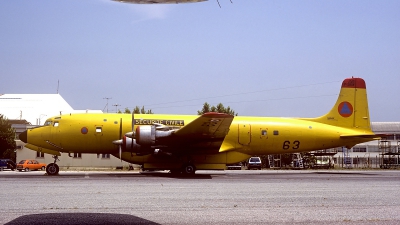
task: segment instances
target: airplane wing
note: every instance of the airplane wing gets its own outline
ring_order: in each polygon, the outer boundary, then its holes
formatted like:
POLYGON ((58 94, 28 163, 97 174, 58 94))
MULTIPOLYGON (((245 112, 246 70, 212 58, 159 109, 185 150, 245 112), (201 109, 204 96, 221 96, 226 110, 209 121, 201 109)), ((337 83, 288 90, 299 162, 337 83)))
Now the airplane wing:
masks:
POLYGON ((209 112, 202 115, 187 125, 175 132, 175 135, 180 136, 189 137, 193 136, 197 137, 202 136, 200 137, 215 138, 223 138, 228 132, 231 124, 233 120, 234 116, 222 113, 209 112))
POLYGON ((142 4, 170 4, 187 3, 193 3, 206 1, 208 0, 111 0, 114 1, 125 3, 142 4))
POLYGON ((218 113, 210 112, 202 115, 190 123, 186 125, 182 128, 178 130, 174 133, 174 139, 178 141, 183 145, 188 146, 186 151, 199 151, 203 152, 207 150, 211 150, 213 152, 217 152, 220 148, 225 137, 229 131, 229 128, 233 120, 234 116, 222 113, 218 113))

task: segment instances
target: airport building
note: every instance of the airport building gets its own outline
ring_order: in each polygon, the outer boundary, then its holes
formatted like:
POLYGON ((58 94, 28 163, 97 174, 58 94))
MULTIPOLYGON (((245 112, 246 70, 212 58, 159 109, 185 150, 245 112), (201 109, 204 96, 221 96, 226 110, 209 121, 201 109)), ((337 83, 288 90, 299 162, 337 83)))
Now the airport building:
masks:
MULTIPOLYGON (((2 114, 9 120, 16 132, 16 142, 17 146, 16 153, 16 161, 18 162, 24 159, 35 159, 40 162, 48 164, 54 162, 52 155, 36 152, 24 147, 25 143, 19 140, 18 135, 27 129, 42 125, 43 125, 46 119, 53 116, 74 113, 104 113, 100 110, 75 110, 58 94, 2 94, 0 97, 0 114, 2 114)), ((76 154, 61 153, 60 161, 57 164, 62 168, 84 167, 87 168, 107 168, 128 167, 129 164, 109 154, 76 154)))
MULTIPOLYGON (((17 156, 17 162, 24 159, 35 159, 40 162, 48 164, 54 162, 54 160, 51 155, 33 151, 24 147, 24 143, 18 140, 18 134, 29 128, 42 125, 48 117, 72 113, 104 113, 100 110, 75 110, 58 94, 4 94, 0 96, 0 113, 8 118, 16 130, 17 156)), ((334 163, 336 167, 361 168, 391 168, 400 166, 400 122, 372 122, 371 125, 373 133, 386 135, 383 139, 355 145, 352 149, 341 148, 331 149, 325 149, 312 153, 317 158, 330 157, 334 163)), ((109 154, 82 154, 76 153, 70 154, 66 153, 62 153, 58 165, 62 168, 114 168, 129 167, 129 164, 109 154)))

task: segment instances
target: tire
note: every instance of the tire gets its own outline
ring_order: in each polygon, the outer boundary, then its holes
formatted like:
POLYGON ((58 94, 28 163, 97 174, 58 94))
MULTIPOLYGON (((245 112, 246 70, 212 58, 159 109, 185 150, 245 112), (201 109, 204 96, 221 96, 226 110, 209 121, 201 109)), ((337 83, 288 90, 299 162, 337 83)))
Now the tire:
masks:
POLYGON ((59 171, 59 167, 58 165, 54 163, 51 163, 47 165, 46 170, 47 174, 50 176, 58 175, 59 171))
POLYGON ((182 173, 185 175, 194 175, 196 170, 196 169, 194 165, 189 163, 190 164, 186 164, 183 166, 182 173))
POLYGON ((46 169, 45 165, 44 167, 43 165, 41 168, 42 171, 46 169))
POLYGON ((29 168, 25 168, 25 172, 29 172, 31 170, 29 168))

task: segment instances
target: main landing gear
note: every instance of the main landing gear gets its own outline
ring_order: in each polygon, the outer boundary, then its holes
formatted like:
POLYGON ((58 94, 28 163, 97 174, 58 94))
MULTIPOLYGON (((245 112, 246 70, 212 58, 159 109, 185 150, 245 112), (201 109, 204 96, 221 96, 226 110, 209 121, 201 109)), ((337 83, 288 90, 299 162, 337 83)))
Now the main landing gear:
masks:
POLYGON ((58 157, 56 154, 54 157, 53 155, 54 161, 54 163, 51 163, 47 165, 46 169, 47 175, 51 176, 58 175, 59 171, 59 166, 55 163, 60 160, 58 158, 58 157))

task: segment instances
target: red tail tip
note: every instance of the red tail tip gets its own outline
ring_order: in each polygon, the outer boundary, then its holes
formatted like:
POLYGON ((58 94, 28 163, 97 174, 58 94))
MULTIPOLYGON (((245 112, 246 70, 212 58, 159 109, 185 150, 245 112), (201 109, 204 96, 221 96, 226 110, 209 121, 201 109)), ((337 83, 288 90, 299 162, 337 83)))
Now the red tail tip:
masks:
POLYGON ((361 78, 357 78, 351 77, 353 78, 348 78, 343 81, 342 84, 342 88, 359 88, 366 89, 366 85, 365 81, 361 78))

